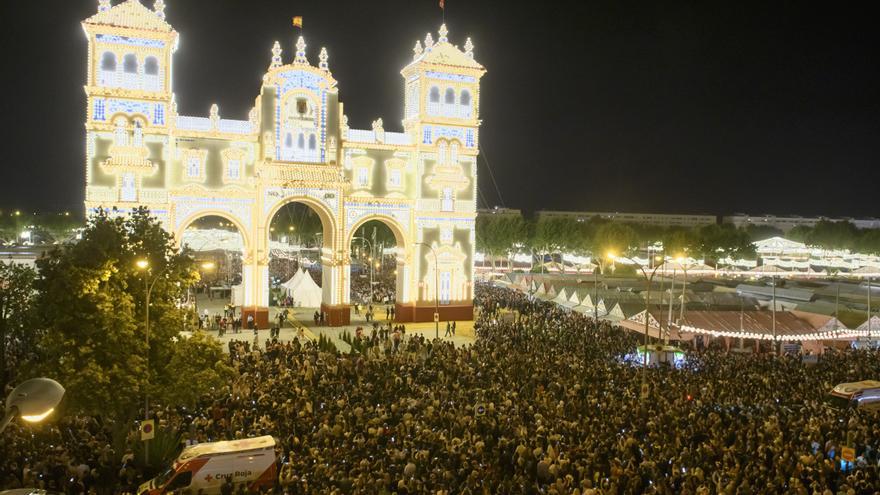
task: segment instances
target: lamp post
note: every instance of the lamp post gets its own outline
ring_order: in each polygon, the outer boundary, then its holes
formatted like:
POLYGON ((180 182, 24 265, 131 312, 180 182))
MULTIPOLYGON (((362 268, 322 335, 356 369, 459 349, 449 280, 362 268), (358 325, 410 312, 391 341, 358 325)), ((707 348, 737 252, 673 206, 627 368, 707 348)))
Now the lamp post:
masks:
MULTIPOLYGON (((594 298, 593 302, 594 310, 594 321, 598 324, 598 271, 594 270, 594 298)), ((604 272, 602 264, 602 258, 600 257, 595 260, 595 263, 600 272, 602 271, 604 277, 604 272)), ((610 251, 606 253, 606 258, 610 260, 615 260, 615 254, 610 251)))
POLYGON ((435 259, 435 265, 434 269, 435 275, 435 291, 434 295, 435 303, 435 311, 434 315, 435 325, 435 339, 439 339, 439 265, 436 252, 433 246, 422 242, 417 242, 416 245, 420 245, 428 247, 431 251, 435 259))
POLYGON ((687 270, 690 266, 690 263, 686 263, 687 259, 683 256, 679 256, 676 260, 683 269, 683 280, 682 291, 679 320, 680 322, 683 321, 685 310, 686 286, 687 286, 687 270))
POLYGON ((658 257, 653 261, 657 262, 649 273, 647 268, 640 264, 633 262, 639 268, 646 280, 646 300, 645 312, 644 339, 643 356, 644 354, 641 382, 641 392, 642 398, 646 398, 647 392, 646 374, 648 363, 648 350, 649 328, 649 315, 651 291, 651 285, 654 277, 658 269, 666 263, 666 258, 658 257))
MULTIPOLYGON (((146 354, 145 358, 146 362, 146 381, 147 387, 145 390, 145 412, 144 419, 149 420, 149 395, 148 391, 149 381, 149 373, 150 319, 149 314, 151 292, 155 284, 159 279, 167 270, 168 266, 164 267, 150 282, 148 279, 150 264, 147 259, 141 259, 136 261, 136 268, 144 273, 145 295, 145 320, 144 322, 145 332, 146 354)), ((149 465, 148 453, 149 441, 145 441, 144 447, 145 459, 145 465, 149 465)))
POLYGON ((4 431, 7 426, 16 416, 20 416, 25 422, 36 423, 40 422, 50 415, 60 402, 65 392, 64 388, 57 382, 48 378, 33 378, 19 384, 6 399, 4 416, 0 422, 0 432, 4 431))

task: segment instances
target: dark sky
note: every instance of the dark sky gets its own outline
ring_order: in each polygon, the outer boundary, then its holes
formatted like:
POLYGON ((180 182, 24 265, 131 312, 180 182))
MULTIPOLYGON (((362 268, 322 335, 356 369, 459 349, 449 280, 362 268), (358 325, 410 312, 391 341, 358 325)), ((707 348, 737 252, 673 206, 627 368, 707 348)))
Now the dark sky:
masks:
MULTIPOLYGON (((460 46, 468 34, 474 39, 476 59, 489 69, 482 82, 482 152, 496 176, 502 202, 481 159, 481 203, 528 209, 576 209, 724 214, 732 212, 880 216, 880 65, 878 32, 868 4, 826 3, 820 10, 803 1, 721 2, 589 2, 446 0, 450 40, 460 46)), ((388 130, 400 130, 403 96, 401 69, 411 58, 414 42, 440 26, 440 13, 435 0, 287 0, 167 0, 167 19, 182 36, 174 67, 174 86, 181 114, 206 115, 211 102, 218 102, 223 117, 244 119, 255 98, 273 40, 282 40, 286 62, 292 58, 294 35, 289 18, 304 15, 308 56, 314 64, 321 45, 326 47, 352 127, 366 128, 381 115, 388 130)), ((0 2, 0 18, 4 19, 3 124, 6 140, 0 206, 39 209, 81 208, 84 179, 84 137, 86 41, 79 22, 96 11, 96 0, 6 1, 0 2)))

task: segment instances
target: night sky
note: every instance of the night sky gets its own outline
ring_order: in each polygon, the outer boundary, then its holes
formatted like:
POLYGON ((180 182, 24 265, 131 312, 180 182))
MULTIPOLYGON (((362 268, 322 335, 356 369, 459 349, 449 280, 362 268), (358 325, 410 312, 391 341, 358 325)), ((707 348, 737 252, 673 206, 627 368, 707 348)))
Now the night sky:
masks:
MULTIPOLYGON (((732 212, 880 216, 880 68, 878 31, 869 10, 852 3, 827 3, 820 10, 803 1, 745 2, 526 2, 491 0, 446 0, 450 41, 461 46, 469 34, 475 45, 475 58, 488 69, 481 88, 480 205, 503 205, 514 208, 722 214, 732 212), (500 197, 488 174, 487 161, 497 180, 500 197)), ((326 45, 351 127, 369 129, 371 120, 382 116, 387 130, 401 131, 403 80, 398 71, 411 60, 413 43, 441 25, 441 13, 435 0, 363 1, 167 0, 166 18, 180 34, 173 81, 181 114, 207 116, 210 103, 218 102, 222 117, 246 119, 270 59, 272 41, 281 40, 286 63, 292 59, 295 36, 290 17, 303 15, 308 56, 316 66, 319 47, 326 45)), ((84 144, 86 40, 79 22, 97 11, 97 0, 0 1, 0 18, 4 19, 3 121, 5 141, 0 206, 42 210, 81 209, 84 189, 84 144)))

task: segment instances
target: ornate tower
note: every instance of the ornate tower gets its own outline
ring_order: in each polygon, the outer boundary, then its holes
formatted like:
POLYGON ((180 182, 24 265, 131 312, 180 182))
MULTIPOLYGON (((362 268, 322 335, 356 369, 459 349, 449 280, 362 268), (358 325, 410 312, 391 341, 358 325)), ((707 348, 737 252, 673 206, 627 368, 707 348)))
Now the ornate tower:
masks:
POLYGON ((433 312, 432 301, 438 298, 443 319, 463 319, 472 317, 473 277, 473 260, 475 245, 474 221, 475 217, 479 118, 479 82, 486 70, 473 59, 473 44, 468 37, 462 50, 448 41, 446 24, 440 27, 436 43, 429 32, 423 46, 418 40, 415 45, 413 61, 401 71, 405 86, 405 113, 403 125, 416 149, 419 174, 416 207, 416 236, 419 243, 415 264, 418 302, 413 309, 412 320, 424 320, 426 311, 433 312))
POLYGON ((88 40, 88 74, 85 89, 87 100, 86 140, 87 144, 86 183, 86 209, 114 203, 121 209, 146 204, 160 219, 167 220, 167 200, 164 193, 169 131, 173 97, 171 82, 172 55, 177 45, 178 35, 164 19, 164 1, 156 0, 154 10, 148 9, 137 0, 129 0, 111 7, 109 0, 98 0, 98 13, 81 23, 88 40))

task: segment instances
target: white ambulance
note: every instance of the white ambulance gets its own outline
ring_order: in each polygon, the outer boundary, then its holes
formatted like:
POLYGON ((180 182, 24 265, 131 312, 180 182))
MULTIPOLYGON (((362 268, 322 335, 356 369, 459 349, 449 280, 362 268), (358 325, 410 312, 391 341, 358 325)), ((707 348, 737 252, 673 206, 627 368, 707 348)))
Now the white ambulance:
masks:
POLYGON ((188 490, 194 494, 201 490, 203 494, 218 494, 228 477, 237 488, 240 483, 246 483, 249 492, 258 491, 264 488, 273 488, 277 477, 276 468, 275 440, 271 435, 254 438, 199 444, 185 448, 169 469, 139 487, 137 495, 157 495, 188 490))

